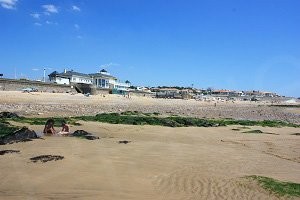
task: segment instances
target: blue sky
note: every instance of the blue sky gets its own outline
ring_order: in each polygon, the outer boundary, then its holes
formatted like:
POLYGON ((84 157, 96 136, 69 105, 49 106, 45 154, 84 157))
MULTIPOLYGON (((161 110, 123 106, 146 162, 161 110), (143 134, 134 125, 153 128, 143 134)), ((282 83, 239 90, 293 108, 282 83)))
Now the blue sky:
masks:
POLYGON ((163 85, 194 86, 200 88, 211 87, 221 89, 274 91, 287 96, 300 97, 300 0, 294 0, 143 0, 91 0, 87 1, 67 0, 0 0, 0 71, 4 76, 13 78, 16 70, 18 77, 22 76, 34 79, 42 77, 44 66, 49 73, 54 70, 61 71, 65 68, 87 73, 93 73, 104 67, 112 74, 123 80, 129 80, 135 85, 152 86, 163 85))

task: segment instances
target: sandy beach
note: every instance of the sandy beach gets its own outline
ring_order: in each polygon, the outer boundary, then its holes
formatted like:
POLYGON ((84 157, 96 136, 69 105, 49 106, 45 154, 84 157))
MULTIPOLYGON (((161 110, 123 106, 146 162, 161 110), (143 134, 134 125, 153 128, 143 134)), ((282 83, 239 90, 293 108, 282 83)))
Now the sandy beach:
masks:
POLYGON ((227 118, 253 120, 278 120, 300 124, 300 108, 294 108, 272 107, 270 102, 252 102, 246 101, 210 102, 192 100, 172 99, 160 99, 144 97, 139 97, 133 96, 129 99, 118 95, 106 95, 105 97, 98 95, 87 97, 81 94, 72 95, 67 93, 23 93, 19 91, 0 91, 1 100, 0 101, 0 110, 14 112, 27 117, 49 117, 62 116, 67 117, 71 116, 94 115, 101 113, 132 111, 137 111, 145 113, 150 113, 157 112, 164 115, 174 115, 195 117, 204 118, 227 118))
MULTIPOLYGON (((272 134, 248 134, 232 130, 241 126, 211 127, 186 127, 174 128, 158 126, 139 126, 79 121, 82 126, 71 126, 71 131, 83 129, 101 138, 93 141, 72 137, 47 136, 28 142, 0 146, 0 150, 8 149, 21 151, 17 154, 8 154, 0 156, 0 199, 123 199, 150 199, 175 200, 222 199, 300 199, 295 197, 281 197, 263 189, 257 182, 244 178, 251 175, 265 176, 280 180, 300 183, 300 137, 292 134, 300 132, 300 128, 284 127, 280 128, 266 127, 250 127, 249 131, 258 129, 272 134), (39 162, 35 163, 30 162, 31 157, 48 154, 65 156, 63 160, 44 163, 39 162), (124 140, 131 141, 127 144, 119 144, 124 140)), ((270 107, 264 104, 238 103, 219 103, 215 108, 212 103, 180 100, 164 100, 134 97, 130 100, 120 97, 112 96, 102 97, 98 96, 86 97, 82 95, 33 93, 29 94, 17 92, 1 92, 0 111, 10 111, 30 117, 38 116, 43 117, 67 115, 93 115, 98 112, 134 110, 153 112, 158 111, 164 115, 171 114, 179 114, 184 116, 213 117, 217 118, 219 114, 233 118, 268 119, 279 117, 283 120, 296 122, 300 121, 295 108, 292 112, 285 108, 270 107)), ((13 123, 17 125, 25 125, 37 132, 42 132, 43 126, 13 123)))

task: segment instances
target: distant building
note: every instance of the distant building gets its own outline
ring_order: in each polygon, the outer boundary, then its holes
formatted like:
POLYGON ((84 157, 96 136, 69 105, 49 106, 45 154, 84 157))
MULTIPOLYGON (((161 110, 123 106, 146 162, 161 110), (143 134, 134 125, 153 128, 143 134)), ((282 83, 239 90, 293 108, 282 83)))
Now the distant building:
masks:
POLYGON ((152 91, 147 87, 139 86, 138 87, 137 86, 135 90, 137 91, 148 92, 150 93, 152 91))
POLYGON ((156 97, 161 98, 182 98, 181 93, 180 95, 180 90, 176 88, 157 88, 156 90, 152 90, 152 91, 156 91, 156 97))
POLYGON ((94 85, 98 88, 112 89, 123 90, 127 90, 130 86, 130 81, 124 82, 119 81, 116 77, 115 77, 111 75, 104 69, 103 68, 100 72, 91 74, 86 74, 73 71, 74 70, 70 71, 64 70, 64 72, 63 73, 59 73, 55 71, 48 75, 49 77, 50 82, 53 82, 59 84, 66 84, 66 85, 79 83, 86 84, 90 84, 94 85))
POLYGON ((113 85, 112 85, 117 79, 117 78, 110 75, 106 70, 102 69, 101 71, 97 73, 89 74, 89 75, 92 79, 93 80, 93 84, 98 88, 113 88, 113 85))
POLYGON ((63 73, 59 73, 56 71, 55 71, 48 75, 49 77, 50 82, 53 82, 59 84, 64 84, 68 85, 71 83, 78 83, 91 84, 93 83, 92 79, 89 75, 73 71, 74 70, 69 71, 65 70, 64 71, 63 73))
POLYGON ((277 97, 278 95, 276 93, 270 92, 260 92, 260 94, 264 97, 277 97))
POLYGON ((56 71, 55 71, 48 75, 49 77, 49 81, 54 83, 61 84, 69 85, 70 83, 70 79, 62 74, 61 74, 56 71))
POLYGON ((211 93, 212 95, 217 96, 238 96, 237 92, 230 90, 213 90, 211 93))
POLYGON ((252 90, 250 91, 242 91, 242 96, 247 96, 262 97, 275 97, 280 96, 275 93, 271 92, 267 92, 259 91, 252 90))
POLYGON ((123 82, 119 80, 115 77, 111 75, 104 69, 101 70, 101 71, 97 73, 89 74, 89 75, 93 80, 93 84, 98 88, 105 88, 121 90, 128 90, 129 86, 130 88, 130 83, 129 81, 123 82))

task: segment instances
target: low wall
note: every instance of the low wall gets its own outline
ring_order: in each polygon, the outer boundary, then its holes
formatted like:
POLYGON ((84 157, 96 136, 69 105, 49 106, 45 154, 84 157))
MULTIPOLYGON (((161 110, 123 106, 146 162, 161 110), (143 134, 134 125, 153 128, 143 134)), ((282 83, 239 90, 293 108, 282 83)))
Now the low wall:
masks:
POLYGON ((152 91, 152 93, 140 91, 130 91, 130 93, 129 91, 130 95, 135 96, 150 97, 155 97, 156 95, 156 93, 153 93, 152 91))
POLYGON ((101 94, 104 95, 109 94, 111 90, 109 89, 96 88, 94 85, 87 84, 83 84, 79 83, 81 84, 75 84, 74 87, 78 88, 79 92, 85 94, 90 93, 92 95, 97 95, 101 94))
POLYGON ((72 93, 77 93, 75 89, 69 85, 60 85, 53 83, 47 83, 35 81, 25 80, 20 80, 8 79, 0 78, 0 91, 21 91, 22 89, 29 88, 34 88, 38 90, 39 91, 48 92, 53 93, 51 92, 60 93, 69 93, 74 92, 72 93))
POLYGON ((98 89, 100 88, 96 89, 96 93, 94 94, 99 95, 106 95, 111 93, 111 89, 98 89))

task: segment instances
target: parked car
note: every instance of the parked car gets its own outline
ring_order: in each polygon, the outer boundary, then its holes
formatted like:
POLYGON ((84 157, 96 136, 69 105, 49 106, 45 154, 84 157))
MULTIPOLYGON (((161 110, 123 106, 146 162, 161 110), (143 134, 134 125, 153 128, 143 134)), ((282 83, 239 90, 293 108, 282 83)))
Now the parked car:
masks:
POLYGON ((34 88, 25 88, 21 90, 24 92, 38 92, 38 89, 34 88))

